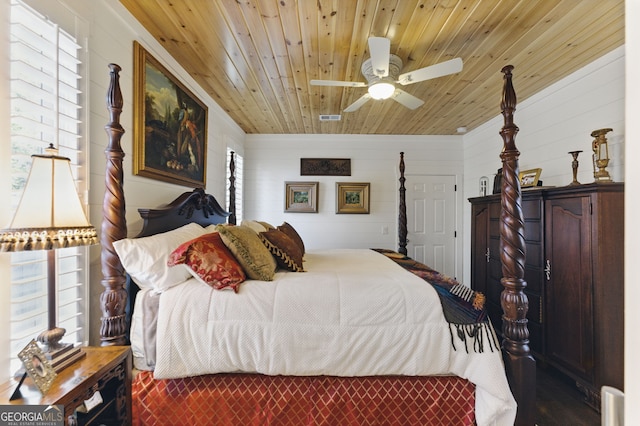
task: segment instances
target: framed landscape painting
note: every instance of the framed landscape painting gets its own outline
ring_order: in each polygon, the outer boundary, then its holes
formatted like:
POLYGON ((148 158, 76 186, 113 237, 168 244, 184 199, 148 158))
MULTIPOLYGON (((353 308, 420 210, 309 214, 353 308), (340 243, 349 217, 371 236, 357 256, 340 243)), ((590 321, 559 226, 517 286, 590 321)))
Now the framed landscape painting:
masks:
POLYGON ((370 195, 369 197, 370 183, 336 182, 336 214, 369 214, 370 204, 370 195))
POLYGON ((318 182, 285 182, 285 212, 304 213, 318 213, 318 182))
POLYGON ((207 107, 176 78, 138 43, 134 41, 134 125, 133 154, 134 174, 190 187, 205 187, 206 177, 207 127, 207 107))

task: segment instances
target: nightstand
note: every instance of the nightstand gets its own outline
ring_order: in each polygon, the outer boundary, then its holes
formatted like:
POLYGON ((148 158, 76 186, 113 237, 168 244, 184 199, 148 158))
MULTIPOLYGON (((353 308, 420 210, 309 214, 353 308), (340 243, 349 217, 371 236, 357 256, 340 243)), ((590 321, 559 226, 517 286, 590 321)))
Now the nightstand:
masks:
POLYGON ((46 395, 42 396, 29 377, 20 388, 22 397, 11 402, 9 399, 19 381, 13 380, 0 385, 0 405, 12 404, 17 405, 64 405, 65 425, 129 425, 131 421, 131 375, 132 365, 130 348, 126 346, 111 346, 109 347, 82 347, 86 354, 84 358, 60 372, 46 395), (99 391, 103 402, 87 411, 84 402, 92 398, 99 391))

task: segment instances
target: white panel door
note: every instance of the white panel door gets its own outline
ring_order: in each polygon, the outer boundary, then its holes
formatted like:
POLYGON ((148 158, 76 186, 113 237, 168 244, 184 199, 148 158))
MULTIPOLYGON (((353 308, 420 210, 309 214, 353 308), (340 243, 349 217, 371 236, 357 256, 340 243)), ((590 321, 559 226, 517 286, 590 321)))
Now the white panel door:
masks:
POLYGON ((438 271, 451 277, 455 277, 455 263, 456 213, 455 176, 408 175, 406 187, 408 241, 407 248, 410 257, 429 266, 438 271))

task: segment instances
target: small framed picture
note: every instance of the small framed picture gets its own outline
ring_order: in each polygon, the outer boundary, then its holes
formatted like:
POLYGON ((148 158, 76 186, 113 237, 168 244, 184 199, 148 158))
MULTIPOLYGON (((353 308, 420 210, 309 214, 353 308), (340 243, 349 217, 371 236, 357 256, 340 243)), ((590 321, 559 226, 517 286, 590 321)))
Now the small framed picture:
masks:
POLYGON ((532 187, 537 186, 541 174, 542 168, 535 168, 537 169, 526 170, 519 173, 520 187, 532 187))
POLYGON ((22 362, 26 371, 43 395, 47 393, 57 375, 49 361, 46 357, 44 353, 37 344, 35 340, 31 340, 27 346, 19 352, 18 356, 22 362))
POLYGON ((369 194, 370 190, 370 183, 336 182, 336 214, 369 214, 370 204, 370 198, 369 194))
POLYGON ((318 182, 285 182, 285 212, 304 213, 318 213, 318 182))

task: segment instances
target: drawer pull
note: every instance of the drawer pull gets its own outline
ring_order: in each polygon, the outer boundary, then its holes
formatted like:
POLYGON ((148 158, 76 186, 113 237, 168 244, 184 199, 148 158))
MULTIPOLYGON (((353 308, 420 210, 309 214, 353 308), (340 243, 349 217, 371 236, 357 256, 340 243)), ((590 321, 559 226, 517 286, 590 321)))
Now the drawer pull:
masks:
POLYGON ((104 402, 101 393, 97 390, 93 395, 77 408, 77 411, 83 413, 88 413, 94 408, 104 402))
POLYGON ((487 247, 485 255, 486 257, 486 262, 489 263, 490 261, 490 251, 489 247, 487 247))
POLYGON ((545 270, 546 280, 549 281, 550 281, 550 276, 551 272, 550 261, 548 258, 546 261, 544 272, 545 270))

